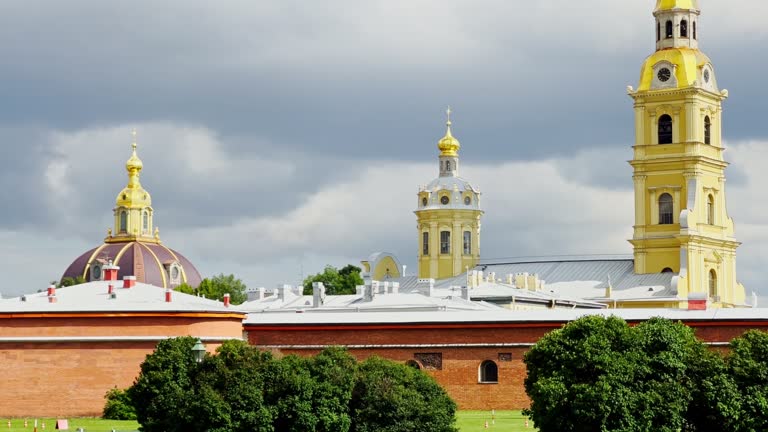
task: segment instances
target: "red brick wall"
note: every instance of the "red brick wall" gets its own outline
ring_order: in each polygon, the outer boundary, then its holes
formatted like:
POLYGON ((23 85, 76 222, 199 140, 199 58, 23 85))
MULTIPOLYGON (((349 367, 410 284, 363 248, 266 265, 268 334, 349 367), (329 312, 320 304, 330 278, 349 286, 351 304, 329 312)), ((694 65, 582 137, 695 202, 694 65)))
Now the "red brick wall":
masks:
MULTIPOLYGON (((130 341, 88 342, 0 342, 0 417, 43 417, 100 416, 104 405, 104 394, 113 387, 126 388, 132 384, 146 355, 152 352, 156 345, 155 341, 134 342, 130 341)), ((35 337, 105 337, 135 336, 170 337, 187 335, 209 337, 238 338, 242 336, 242 320, 234 317, 222 318, 210 315, 197 317, 106 317, 84 318, 26 318, 0 319, 0 337, 30 338, 35 337)), ((206 348, 212 352, 220 343, 206 342, 206 348)))
MULTIPOLYGON (((485 410, 496 409, 522 409, 530 404, 523 387, 526 371, 522 359, 528 348, 524 345, 534 343, 548 332, 560 327, 561 323, 539 324, 522 324, 446 326, 431 326, 406 325, 400 326, 307 326, 285 327, 246 325, 249 343, 258 346, 277 346, 281 352, 288 354, 315 355, 320 349, 299 348, 300 345, 313 346, 341 345, 352 346, 349 351, 360 360, 376 354, 400 363, 413 360, 416 353, 442 353, 442 370, 427 370, 445 388, 461 409, 485 410), (485 360, 494 360, 499 367, 499 382, 495 384, 478 383, 478 367, 485 360), (512 353, 512 361, 499 361, 499 353, 512 353), (463 344, 489 344, 500 345, 494 347, 456 346, 463 344), (519 347, 504 347, 503 344, 523 344, 519 347), (423 345, 423 347, 402 347, 402 345, 423 345), (386 347, 393 344, 401 347, 386 347)), ((705 323, 690 323, 699 338, 707 342, 727 342, 753 328, 768 328, 762 323, 745 323, 739 324, 709 322, 705 323)))

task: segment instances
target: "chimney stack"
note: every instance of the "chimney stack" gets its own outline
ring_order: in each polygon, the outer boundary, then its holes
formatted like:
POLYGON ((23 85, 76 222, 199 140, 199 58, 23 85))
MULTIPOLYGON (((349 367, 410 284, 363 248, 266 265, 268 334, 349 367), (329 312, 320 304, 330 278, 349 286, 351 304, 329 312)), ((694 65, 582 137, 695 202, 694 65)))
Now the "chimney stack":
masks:
POLYGON ((690 293, 688 297, 688 310, 707 310, 707 294, 703 293, 690 293))
POLYGON ((247 294, 247 301, 253 301, 262 300, 264 299, 265 289, 264 287, 260 287, 256 288, 247 288, 246 292, 247 294))
POLYGON ((468 286, 462 286, 461 289, 461 295, 462 299, 469 301, 470 299, 470 290, 468 286))
POLYGON ((313 290, 313 299, 312 308, 318 308, 324 304, 325 298, 325 285, 321 282, 315 282, 312 284, 313 290))
POLYGON ((56 293, 56 289, 55 285, 52 284, 48 286, 47 291, 47 295, 50 296, 55 295, 56 293))
POLYGON ((122 279, 124 283, 122 288, 127 289, 135 287, 136 281, 136 276, 126 276, 122 279))
POLYGON ((118 271, 120 268, 112 263, 110 260, 107 264, 102 267, 104 280, 109 281, 117 281, 118 271))
POLYGON ((114 285, 110 283, 108 286, 108 294, 113 294, 114 292, 114 285))
POLYGON ((172 300, 172 292, 170 289, 166 289, 165 294, 165 302, 170 303, 172 300))
POLYGON ((229 293, 225 293, 223 297, 223 301, 224 307, 229 307, 230 305, 230 295, 229 293))

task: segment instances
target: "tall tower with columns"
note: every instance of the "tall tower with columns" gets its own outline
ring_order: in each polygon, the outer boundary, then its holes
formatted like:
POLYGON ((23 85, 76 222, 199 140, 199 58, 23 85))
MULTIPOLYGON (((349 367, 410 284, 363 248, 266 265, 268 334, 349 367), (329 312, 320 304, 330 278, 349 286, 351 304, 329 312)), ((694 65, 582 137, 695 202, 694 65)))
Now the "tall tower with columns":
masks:
POLYGON ((419 190, 416 214, 417 218, 418 248, 418 274, 420 278, 442 279, 457 276, 476 265, 480 257, 480 222, 483 212, 480 208, 480 192, 467 181, 459 176, 459 155, 460 143, 452 134, 449 108, 446 134, 438 143, 439 176, 419 190))
POLYGON ((635 192, 635 222, 632 243, 634 247, 635 272, 639 274, 669 272, 679 274, 672 279, 679 298, 686 299, 691 294, 705 295, 713 305, 725 307, 744 304, 745 290, 736 280, 736 250, 739 245, 734 236, 734 225, 726 210, 724 148, 721 140, 722 120, 722 103, 729 94, 718 87, 714 68, 709 58, 699 50, 700 29, 698 0, 657 0, 654 25, 657 50, 644 61, 637 90, 627 88, 634 101, 635 119, 635 143, 633 160, 635 192))

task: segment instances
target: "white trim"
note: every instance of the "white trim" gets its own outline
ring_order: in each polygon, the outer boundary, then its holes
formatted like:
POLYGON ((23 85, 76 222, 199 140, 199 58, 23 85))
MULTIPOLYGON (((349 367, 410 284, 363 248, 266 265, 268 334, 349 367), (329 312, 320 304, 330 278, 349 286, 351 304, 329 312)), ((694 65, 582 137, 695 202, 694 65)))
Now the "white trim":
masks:
MULTIPOLYGON (((85 336, 63 337, 0 337, 0 343, 23 343, 27 342, 42 343, 62 343, 85 342, 157 342, 175 337, 188 336, 186 335, 178 336, 85 336)), ((204 342, 223 342, 229 340, 243 340, 242 337, 204 336, 192 336, 200 339, 204 342)))

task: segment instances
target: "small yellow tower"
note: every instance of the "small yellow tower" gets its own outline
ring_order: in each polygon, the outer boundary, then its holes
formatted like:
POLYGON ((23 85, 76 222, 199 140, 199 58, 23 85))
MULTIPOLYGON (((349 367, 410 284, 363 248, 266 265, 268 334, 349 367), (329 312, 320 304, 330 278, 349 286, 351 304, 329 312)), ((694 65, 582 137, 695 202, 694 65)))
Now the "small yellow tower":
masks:
POLYGON ((159 243, 159 231, 153 225, 153 210, 151 204, 151 196, 141 185, 139 180, 143 165, 137 154, 136 133, 135 129, 132 133, 132 154, 126 163, 126 168, 128 175, 128 184, 117 196, 114 212, 114 229, 110 230, 106 242, 115 242, 138 241, 149 243, 159 243))
POLYGON ((686 300, 691 293, 706 294, 712 304, 718 306, 744 305, 745 289, 737 282, 735 259, 738 243, 734 237, 734 225, 726 210, 724 149, 721 140, 722 103, 729 93, 718 88, 712 63, 698 48, 700 11, 697 0, 656 0, 655 19, 656 52, 647 58, 643 65, 638 90, 629 88, 628 92, 634 100, 636 134, 633 160, 635 192, 635 223, 633 240, 636 274, 664 272, 679 273, 672 281, 679 298, 686 300))
POLYGON ((480 220, 483 212, 480 208, 480 192, 459 176, 459 142, 452 134, 449 108, 446 135, 438 142, 439 156, 439 177, 420 189, 418 193, 417 216, 418 238, 418 274, 420 278, 442 279, 457 276, 476 265, 480 257, 480 220))

